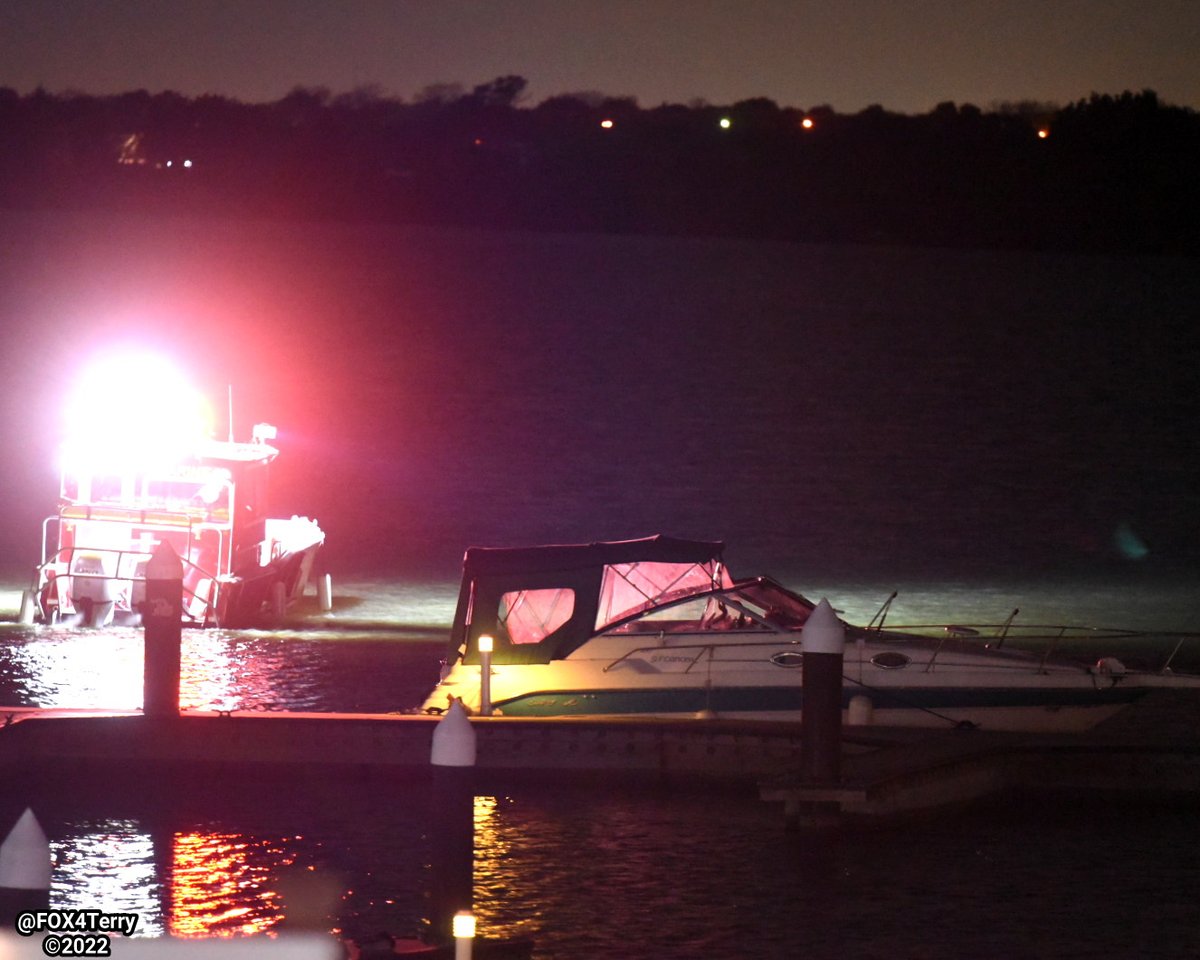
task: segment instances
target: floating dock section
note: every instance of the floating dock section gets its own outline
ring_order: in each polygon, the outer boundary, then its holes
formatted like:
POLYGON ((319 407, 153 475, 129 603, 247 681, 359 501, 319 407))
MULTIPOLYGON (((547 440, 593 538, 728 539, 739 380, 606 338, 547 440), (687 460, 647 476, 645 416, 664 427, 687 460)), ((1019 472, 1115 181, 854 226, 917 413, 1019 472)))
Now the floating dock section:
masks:
MULTIPOLYGON (((479 782, 500 788, 519 777, 709 785, 718 782, 755 791, 766 801, 781 803, 789 818, 803 820, 808 813, 884 818, 966 801, 1004 790, 1079 790, 1133 794, 1200 794, 1200 701, 1186 692, 1160 691, 1092 731, 1080 734, 1046 735, 965 729, 932 730, 849 726, 842 729, 840 774, 836 784, 803 781, 801 724, 706 719, 570 718, 543 719, 476 717, 470 721, 477 734, 479 782)), ((142 774, 276 776, 302 781, 307 775, 349 781, 377 776, 411 778, 428 777, 432 734, 438 718, 414 715, 234 712, 188 712, 167 719, 133 714, 0 708, 0 775, 11 784, 21 777, 44 783, 81 777, 129 783, 142 774)))

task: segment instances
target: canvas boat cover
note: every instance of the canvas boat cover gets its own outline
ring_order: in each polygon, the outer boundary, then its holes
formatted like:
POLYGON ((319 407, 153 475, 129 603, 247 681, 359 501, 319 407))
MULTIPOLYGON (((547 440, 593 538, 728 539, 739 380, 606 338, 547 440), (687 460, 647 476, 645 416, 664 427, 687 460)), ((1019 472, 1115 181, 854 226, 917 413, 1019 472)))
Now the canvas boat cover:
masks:
POLYGON ((470 548, 465 555, 463 579, 451 638, 452 656, 465 652, 465 662, 477 661, 477 639, 482 633, 494 637, 496 663, 532 663, 564 657, 592 636, 624 618, 677 598, 730 586, 732 582, 722 560, 723 542, 676 539, 659 535, 635 540, 517 548, 470 548))

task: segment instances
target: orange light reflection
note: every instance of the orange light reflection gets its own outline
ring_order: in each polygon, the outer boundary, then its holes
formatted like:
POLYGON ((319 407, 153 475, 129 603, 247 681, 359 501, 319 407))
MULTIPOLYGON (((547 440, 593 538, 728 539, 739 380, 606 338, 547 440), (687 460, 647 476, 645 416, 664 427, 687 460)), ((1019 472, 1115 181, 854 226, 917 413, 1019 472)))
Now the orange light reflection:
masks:
POLYGON ((503 938, 529 935, 541 913, 531 902, 520 920, 513 921, 512 901, 523 898, 520 857, 512 857, 514 842, 520 840, 518 830, 503 814, 513 802, 509 797, 475 796, 474 801, 475 851, 474 858, 474 912, 480 936, 503 938))
POLYGON ((252 845, 236 834, 220 833, 174 834, 172 849, 172 875, 170 885, 170 912, 168 927, 170 935, 178 937, 229 937, 263 933, 283 918, 280 895, 274 887, 274 871, 282 863, 290 863, 283 850, 264 844, 252 845))

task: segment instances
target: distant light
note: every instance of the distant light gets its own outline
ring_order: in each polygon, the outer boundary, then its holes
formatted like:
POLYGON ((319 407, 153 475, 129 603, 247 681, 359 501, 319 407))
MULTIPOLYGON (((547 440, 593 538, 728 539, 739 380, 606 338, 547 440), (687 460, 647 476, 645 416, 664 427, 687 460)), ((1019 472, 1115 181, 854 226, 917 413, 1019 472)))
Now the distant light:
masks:
POLYGON ((173 161, 169 160, 167 161, 166 162, 166 167, 170 168, 173 164, 173 161))
POLYGON ((481 138, 476 137, 473 142, 475 146, 482 146, 485 141, 481 138))
POLYGON ((1041 139, 1045 139, 1049 137, 1050 131, 1046 128, 1040 128, 1037 132, 1037 136, 1041 139))
POLYGON ((801 122, 801 126, 806 130, 812 130, 815 124, 811 117, 804 117, 801 122))
POLYGON ((183 166, 186 168, 190 168, 193 166, 193 162, 189 159, 185 159, 183 162, 183 166))
POLYGON ((478 647, 480 652, 492 652, 494 644, 494 640, 492 636, 487 634, 483 634, 478 639, 478 647))
POLYGON ((732 122, 730 118, 726 117, 722 117, 719 121, 719 125, 721 128, 726 130, 731 128, 732 122))
POLYGON ((605 129, 612 129, 615 125, 613 120, 609 119, 605 119, 600 122, 600 126, 605 129))
POLYGON ((468 911, 458 911, 454 916, 452 922, 452 931, 455 939, 470 939, 475 937, 476 922, 472 913, 468 911))

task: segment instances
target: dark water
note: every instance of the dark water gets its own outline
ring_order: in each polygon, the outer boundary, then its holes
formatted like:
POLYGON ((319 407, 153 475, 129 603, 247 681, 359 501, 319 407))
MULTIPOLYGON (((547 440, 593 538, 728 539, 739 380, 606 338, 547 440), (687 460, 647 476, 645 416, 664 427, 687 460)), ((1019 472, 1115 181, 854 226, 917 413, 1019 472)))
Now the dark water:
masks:
MULTIPOLYGON (((73 372, 97 346, 134 339, 168 348, 217 399, 233 382, 238 435, 260 418, 280 425, 277 510, 315 515, 326 530, 340 618, 390 623, 391 634, 188 634, 184 700, 193 707, 381 711, 411 708, 432 681, 465 546, 615 538, 655 533, 727 539, 734 573, 769 573, 863 621, 897 587, 896 621, 1022 619, 1178 630, 1200 627, 1200 460, 1196 448, 1199 273, 1191 261, 679 240, 0 214, 0 306, 7 360, 0 410, 6 444, 0 558, 9 609, 38 550, 39 521, 52 507, 58 405, 73 372)), ((1200 919, 1193 892, 1200 827, 1193 809, 1159 804, 1125 809, 1102 802, 1007 803, 818 841, 785 837, 779 812, 751 797, 567 788, 513 791, 477 801, 479 913, 496 933, 531 924, 545 957, 993 957, 1194 956, 1200 919)), ((422 920, 427 875, 421 792, 398 785, 333 784, 319 790, 218 783, 198 791, 44 797, 43 820, 62 861, 54 882, 65 903, 137 910, 150 930, 248 932, 276 922, 281 875, 310 867, 337 880, 342 928, 407 930, 422 920)), ((135 632, 42 631, 0 627, 0 703, 135 708, 140 700, 140 639, 135 632)), ((104 410, 136 429, 136 411, 104 410)), ((5 810, 21 791, 4 786, 5 810)))
MULTIPOLYGON (((533 935, 540 958, 814 957, 819 958, 1084 958, 1117 956, 1192 957, 1200 947, 1195 807, 1163 803, 1136 806, 1066 795, 1033 801, 1013 796, 932 818, 883 827, 859 826, 824 835, 785 833, 780 811, 753 798, 626 788, 591 789, 542 787, 476 798, 475 910, 489 936, 533 935)), ((340 935, 367 938, 383 929, 406 935, 423 929, 430 875, 426 796, 404 784, 342 782, 298 790, 286 784, 215 785, 178 797, 168 806, 156 788, 81 802, 46 799, 40 812, 59 859, 52 896, 56 904, 137 912, 144 933, 249 935, 279 924, 290 885, 299 877, 330 884, 340 935)))

